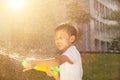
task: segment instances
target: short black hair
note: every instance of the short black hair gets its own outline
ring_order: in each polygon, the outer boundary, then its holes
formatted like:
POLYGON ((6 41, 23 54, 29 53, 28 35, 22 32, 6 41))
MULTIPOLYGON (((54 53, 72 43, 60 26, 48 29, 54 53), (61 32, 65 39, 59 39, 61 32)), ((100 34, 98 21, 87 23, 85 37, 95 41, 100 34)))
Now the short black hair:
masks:
POLYGON ((63 30, 67 32, 67 34, 71 36, 74 35, 76 38, 77 34, 77 31, 75 27, 73 25, 69 24, 65 23, 67 24, 62 24, 58 26, 55 30, 55 32, 60 31, 58 30, 63 30))

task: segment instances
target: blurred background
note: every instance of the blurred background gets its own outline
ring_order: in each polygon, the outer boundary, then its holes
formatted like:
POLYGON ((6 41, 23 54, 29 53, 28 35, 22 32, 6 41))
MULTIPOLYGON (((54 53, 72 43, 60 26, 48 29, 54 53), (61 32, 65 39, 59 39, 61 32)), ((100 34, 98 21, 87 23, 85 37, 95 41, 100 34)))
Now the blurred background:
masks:
POLYGON ((57 26, 58 25, 62 23, 70 22, 77 26, 78 28, 82 30, 83 34, 79 34, 79 39, 75 45, 81 53, 82 57, 84 72, 83 80, 118 80, 120 79, 119 74, 120 76, 120 58, 119 60, 120 54, 120 19, 120 0, 66 0, 12 0, 0 0, 0 59, 1 63, 0 68, 0 80, 53 80, 55 79, 49 77, 44 73, 33 70, 23 73, 22 71, 23 67, 22 69, 21 61, 25 59, 26 58, 39 58, 39 59, 55 57, 60 55, 61 53, 56 47, 54 43, 54 31, 57 26))

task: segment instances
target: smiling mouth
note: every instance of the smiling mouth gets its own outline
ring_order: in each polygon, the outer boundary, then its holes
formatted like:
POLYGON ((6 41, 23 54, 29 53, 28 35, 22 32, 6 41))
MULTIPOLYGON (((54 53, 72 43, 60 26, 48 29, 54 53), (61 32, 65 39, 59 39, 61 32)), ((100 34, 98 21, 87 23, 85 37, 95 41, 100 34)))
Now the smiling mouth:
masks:
POLYGON ((62 45, 56 45, 60 48, 61 48, 62 45))
POLYGON ((61 45, 56 45, 59 47, 61 47, 61 45))

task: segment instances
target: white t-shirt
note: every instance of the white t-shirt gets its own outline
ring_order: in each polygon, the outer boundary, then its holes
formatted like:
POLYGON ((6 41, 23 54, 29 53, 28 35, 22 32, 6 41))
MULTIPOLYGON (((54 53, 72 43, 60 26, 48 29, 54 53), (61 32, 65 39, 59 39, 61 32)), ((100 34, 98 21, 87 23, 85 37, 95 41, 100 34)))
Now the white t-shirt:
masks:
POLYGON ((83 71, 82 67, 82 63, 80 54, 76 48, 75 46, 71 46, 61 55, 66 55, 72 62, 73 60, 73 64, 71 64, 68 62, 66 62, 61 65, 60 66, 60 80, 82 80, 83 71))

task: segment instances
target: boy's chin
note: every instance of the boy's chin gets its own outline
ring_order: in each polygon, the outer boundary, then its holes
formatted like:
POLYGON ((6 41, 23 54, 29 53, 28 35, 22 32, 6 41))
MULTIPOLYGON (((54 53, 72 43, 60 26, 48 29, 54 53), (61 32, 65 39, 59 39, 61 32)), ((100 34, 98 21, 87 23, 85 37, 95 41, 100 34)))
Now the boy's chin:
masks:
POLYGON ((58 48, 59 50, 63 51, 67 50, 63 48, 58 48))
POLYGON ((58 48, 60 50, 64 50, 62 48, 58 48))
POLYGON ((58 47, 59 50, 63 51, 65 49, 58 47))

